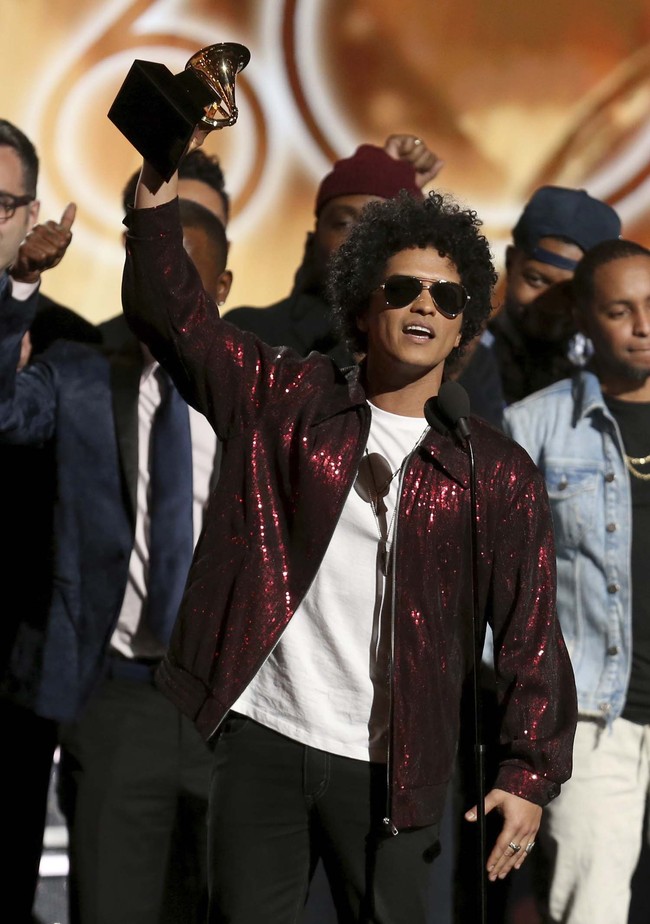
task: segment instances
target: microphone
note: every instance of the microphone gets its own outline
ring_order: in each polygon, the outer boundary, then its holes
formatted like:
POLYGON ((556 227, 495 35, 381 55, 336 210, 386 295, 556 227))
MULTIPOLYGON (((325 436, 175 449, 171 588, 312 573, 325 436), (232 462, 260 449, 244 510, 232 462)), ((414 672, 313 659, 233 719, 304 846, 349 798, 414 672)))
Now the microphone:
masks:
POLYGON ((479 887, 477 892, 479 919, 482 924, 487 923, 487 897, 485 867, 486 849, 485 786, 485 744, 483 738, 483 713, 479 676, 483 643, 483 634, 479 614, 478 555, 478 531, 477 527, 478 513, 475 458, 468 421, 470 410, 470 403, 468 393, 457 381, 445 381, 440 387, 438 395, 428 399, 424 407, 425 417, 430 426, 445 436, 451 430, 465 443, 469 459, 470 481, 470 510, 471 522, 470 533, 472 598, 471 603, 471 620, 473 639, 473 680, 475 779, 478 829, 477 872, 479 887))
POLYGON ((457 381, 447 381, 442 383, 438 395, 428 399, 425 404, 424 411, 427 422, 440 433, 446 434, 450 429, 466 441, 470 435, 468 420, 470 413, 470 401, 466 390, 457 381))

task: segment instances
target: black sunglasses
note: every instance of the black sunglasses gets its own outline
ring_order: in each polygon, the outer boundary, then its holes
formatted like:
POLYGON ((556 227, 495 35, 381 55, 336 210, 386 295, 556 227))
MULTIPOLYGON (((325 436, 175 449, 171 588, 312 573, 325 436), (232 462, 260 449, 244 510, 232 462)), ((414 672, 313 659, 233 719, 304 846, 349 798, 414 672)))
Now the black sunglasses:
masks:
POLYGON ((462 312, 470 298, 462 284, 453 281, 439 280, 429 283, 409 275, 392 275, 383 283, 379 286, 384 292, 386 303, 389 307, 400 308, 405 307, 415 301, 424 289, 428 291, 436 307, 442 315, 449 319, 454 319, 462 312))

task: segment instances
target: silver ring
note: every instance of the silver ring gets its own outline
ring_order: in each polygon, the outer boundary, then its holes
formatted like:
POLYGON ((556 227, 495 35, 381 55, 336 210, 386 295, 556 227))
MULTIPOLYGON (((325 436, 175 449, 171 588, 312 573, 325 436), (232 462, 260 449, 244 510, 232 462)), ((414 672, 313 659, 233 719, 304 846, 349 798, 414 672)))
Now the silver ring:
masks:
POLYGON ((418 145, 422 144, 422 142, 420 138, 416 137, 413 141, 414 146, 418 146, 418 145))
POLYGON ((531 853, 535 845, 535 843, 533 842, 529 842, 525 848, 525 852, 529 854, 531 853))
POLYGON ((519 844, 515 844, 511 841, 508 845, 508 846, 514 853, 518 853, 521 849, 521 845, 519 844))

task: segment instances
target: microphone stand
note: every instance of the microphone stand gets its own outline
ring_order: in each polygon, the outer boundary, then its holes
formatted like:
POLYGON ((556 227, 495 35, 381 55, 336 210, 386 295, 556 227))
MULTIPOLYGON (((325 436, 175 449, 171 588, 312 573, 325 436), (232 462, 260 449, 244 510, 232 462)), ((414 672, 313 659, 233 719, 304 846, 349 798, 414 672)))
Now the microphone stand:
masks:
POLYGON ((469 409, 469 399, 464 389, 457 382, 444 382, 437 397, 425 403, 425 415, 430 425, 442 433, 447 433, 450 427, 467 448, 470 473, 470 512, 471 522, 470 539, 472 596, 471 617, 473 636, 473 703, 475 776, 478 838, 479 924, 487 924, 486 839, 485 792, 485 745, 483 739, 483 726, 482 703, 480 691, 480 669, 482 657, 483 639, 479 618, 478 547, 478 514, 475 457, 468 423, 469 409))
POLYGON ((461 419, 466 431, 465 437, 470 463, 471 558, 472 586, 473 667, 473 690, 475 779, 477 804, 479 897, 479 919, 482 924, 487 923, 487 889, 485 868, 486 856, 485 772, 485 744, 483 738, 483 727, 482 704, 480 690, 480 669, 482 658, 483 638, 479 618, 478 555, 478 543, 476 473, 474 451, 467 424, 461 419))

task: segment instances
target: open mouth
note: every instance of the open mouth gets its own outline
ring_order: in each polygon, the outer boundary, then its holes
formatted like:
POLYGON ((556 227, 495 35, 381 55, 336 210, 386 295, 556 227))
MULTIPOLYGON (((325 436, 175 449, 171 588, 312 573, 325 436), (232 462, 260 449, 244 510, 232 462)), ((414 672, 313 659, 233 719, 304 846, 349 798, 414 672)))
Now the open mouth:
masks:
POLYGON ((408 324, 403 329, 403 333, 420 340, 429 340, 433 339, 435 335, 430 329, 425 326, 417 324, 408 324))

